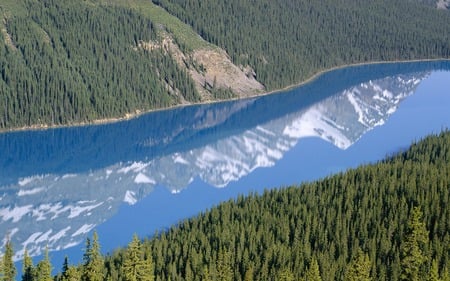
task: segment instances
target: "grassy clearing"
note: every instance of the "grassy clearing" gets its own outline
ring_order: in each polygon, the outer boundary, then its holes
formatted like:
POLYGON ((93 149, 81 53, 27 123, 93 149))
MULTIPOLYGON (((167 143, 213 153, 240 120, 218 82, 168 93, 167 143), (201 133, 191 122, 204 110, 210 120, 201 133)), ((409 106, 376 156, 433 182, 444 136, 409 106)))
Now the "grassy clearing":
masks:
POLYGON ((111 4, 134 9, 152 21, 155 25, 163 25, 174 37, 177 42, 185 47, 190 51, 206 47, 211 47, 213 46, 204 40, 188 25, 179 20, 178 18, 170 14, 164 9, 152 3, 151 0, 101 0, 105 4, 111 4))

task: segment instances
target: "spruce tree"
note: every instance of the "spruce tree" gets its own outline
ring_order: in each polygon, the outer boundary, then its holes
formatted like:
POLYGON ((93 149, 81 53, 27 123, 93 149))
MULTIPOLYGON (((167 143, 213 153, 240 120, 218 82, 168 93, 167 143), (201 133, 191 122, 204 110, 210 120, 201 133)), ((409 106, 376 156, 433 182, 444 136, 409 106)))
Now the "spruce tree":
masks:
POLYGON ((33 262, 31 257, 29 256, 28 251, 29 250, 25 249, 23 260, 22 275, 22 281, 31 281, 35 280, 36 271, 33 265, 33 262))
POLYGON ((1 280, 4 281, 14 281, 15 279, 16 273, 16 269, 14 264, 13 257, 14 253, 12 244, 8 237, 5 247, 5 252, 1 261, 1 280))
POLYGON ((48 248, 45 249, 44 259, 37 264, 37 280, 42 281, 53 281, 51 273, 52 267, 50 261, 48 252, 48 248))
POLYGON ((78 281, 81 279, 81 275, 80 273, 75 266, 71 265, 69 265, 67 269, 66 274, 63 276, 62 281, 78 281))
POLYGON ((402 271, 400 276, 401 280, 416 281, 423 280, 423 277, 421 273, 421 268, 427 260, 427 257, 424 250, 429 241, 428 234, 425 224, 422 220, 422 213, 419 207, 413 207, 408 223, 408 233, 401 246, 401 250, 402 258, 401 263, 402 271))
POLYGON ((92 241, 88 237, 86 240, 86 247, 85 252, 83 256, 83 270, 81 278, 84 281, 103 281, 103 258, 100 252, 100 246, 98 240, 98 235, 94 231, 92 241))
POLYGON ((430 271, 428 275, 428 281, 441 281, 441 279, 439 277, 439 269, 437 261, 434 258, 431 265, 431 267, 430 271))
POLYGON ((306 273, 305 278, 306 281, 322 281, 322 279, 320 273, 319 266, 317 260, 314 258, 312 258, 310 265, 306 273))
POLYGON ((216 264, 217 270, 217 277, 219 281, 229 281, 233 280, 233 270, 232 268, 230 258, 231 260, 231 255, 227 250, 223 249, 221 250, 220 250, 218 254, 217 265, 216 264))
POLYGON ((124 276, 126 281, 154 281, 153 268, 153 264, 151 256, 152 255, 148 255, 147 259, 144 259, 144 255, 142 250, 141 243, 137 235, 134 235, 132 240, 129 244, 125 254, 125 259, 123 263, 123 268, 124 276))
POLYGON ((356 255, 347 267, 344 278, 345 281, 369 281, 373 279, 370 277, 371 263, 371 262, 367 254, 362 251, 362 250, 358 248, 356 255))

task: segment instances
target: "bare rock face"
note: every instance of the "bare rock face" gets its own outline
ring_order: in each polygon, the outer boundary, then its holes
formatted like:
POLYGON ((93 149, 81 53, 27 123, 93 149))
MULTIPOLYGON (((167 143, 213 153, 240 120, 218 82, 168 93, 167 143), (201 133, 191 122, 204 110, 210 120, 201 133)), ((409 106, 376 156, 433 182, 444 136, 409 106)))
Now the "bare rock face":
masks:
MULTIPOLYGON (((183 52, 173 39, 171 34, 162 31, 162 39, 160 43, 148 42, 141 42, 139 47, 149 50, 158 48, 162 48, 173 57, 180 67, 186 69, 196 84, 196 90, 201 94, 202 101, 211 101, 215 99, 211 93, 211 89, 221 89, 230 90, 238 98, 251 97, 265 92, 265 87, 260 82, 256 80, 256 72, 249 66, 238 66, 233 63, 226 51, 214 45, 209 44, 205 42, 204 46, 197 49, 191 52, 183 52)), ((182 103, 187 103, 183 100, 182 103)))
POLYGON ((194 51, 192 58, 196 64, 200 65, 203 72, 191 73, 197 83, 204 85, 208 85, 211 87, 215 87, 227 89, 231 89, 238 97, 248 97, 263 92, 265 88, 261 83, 256 80, 254 71, 249 67, 239 67, 232 63, 229 56, 223 49, 217 48, 204 48, 194 51))

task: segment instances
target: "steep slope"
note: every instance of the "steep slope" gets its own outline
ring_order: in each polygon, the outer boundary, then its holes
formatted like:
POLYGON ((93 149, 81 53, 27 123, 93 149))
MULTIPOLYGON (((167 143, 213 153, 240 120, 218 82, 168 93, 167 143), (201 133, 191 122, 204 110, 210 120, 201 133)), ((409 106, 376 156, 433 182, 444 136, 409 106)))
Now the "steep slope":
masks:
MULTIPOLYGON (((226 276, 225 280, 343 280, 359 251, 366 254, 365 269, 371 280, 402 280, 399 275, 416 276, 404 280, 427 280, 429 275, 440 276, 440 280, 448 280, 450 229, 449 189, 450 177, 450 133, 447 131, 437 136, 433 136, 413 145, 406 151, 373 165, 368 165, 314 182, 295 187, 267 191, 260 195, 254 194, 224 203, 157 235, 151 239, 143 242, 145 254, 152 257, 155 280, 213 280, 218 276, 226 276), (316 273, 322 278, 310 279, 310 270, 312 262, 317 261, 316 273), (408 251, 412 243, 414 251, 408 251), (423 237, 416 233, 427 233, 423 237), (412 267, 414 271, 407 272, 412 267)), ((123 280, 125 265, 124 261, 131 248, 119 250, 105 259, 106 276, 114 280, 123 280)), ((364 269, 358 262, 355 271, 364 269)))
POLYGON ((152 109, 219 98, 221 89, 231 89, 230 96, 262 92, 263 87, 243 70, 232 63, 224 51, 204 41, 186 25, 149 1, 89 1, 22 0, 0 2, 0 93, 0 129, 33 126, 37 127, 88 122, 112 118, 122 118, 152 109), (241 90, 229 81, 241 81, 241 90), (219 62, 221 69, 215 71, 213 66, 219 62), (187 48, 196 50, 191 56, 187 52, 187 48), (222 77, 227 77, 228 82, 223 82, 222 77))
POLYGON ((302 1, 258 1, 254 3, 238 1, 189 1, 167 0, 153 1, 161 6, 145 0, 102 0, 70 1, 4 0, 0 4, 0 58, 0 130, 24 127, 41 127, 84 123, 108 119, 125 118, 156 108, 229 98, 250 96, 303 81, 319 71, 344 64, 380 60, 398 60, 449 57, 450 37, 447 28, 450 24, 448 13, 404 0, 370 2, 345 0, 320 2, 302 1))
POLYGON ((198 95, 187 73, 181 69, 169 55, 158 49, 149 51, 139 47, 139 41, 158 41, 157 29, 152 22, 126 9, 99 5, 89 1, 24 1, 15 4, 25 9, 26 16, 16 15, 7 2, 2 4, 3 31, 0 40, 6 42, 0 46, 1 73, 0 120, 0 128, 6 128, 36 125, 52 125, 76 123, 114 117, 123 117, 128 113, 173 105, 183 100, 198 101, 198 95))
POLYGON ((450 18, 447 12, 438 10, 413 1, 405 0, 392 1, 388 0, 376 1, 344 0, 310 1, 304 0, 272 1, 268 0, 247 2, 238 0, 222 1, 213 1, 153 0, 190 25, 205 39, 225 49, 236 64, 249 65, 255 70, 257 80, 261 82, 269 89, 278 88, 304 80, 320 70, 345 64, 372 61, 418 59, 442 57, 450 57, 450 36, 448 29, 450 18))

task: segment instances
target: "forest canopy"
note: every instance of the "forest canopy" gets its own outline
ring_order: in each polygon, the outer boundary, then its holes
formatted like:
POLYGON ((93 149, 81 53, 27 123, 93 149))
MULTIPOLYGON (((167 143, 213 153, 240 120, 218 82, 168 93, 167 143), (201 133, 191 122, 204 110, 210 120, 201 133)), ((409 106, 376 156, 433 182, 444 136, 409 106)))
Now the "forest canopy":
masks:
MULTIPOLYGON (((315 1, 299 0, 276 1, 158 0, 151 1, 139 0, 126 1, 122 0, 5 0, 0 2, 0 77, 0 130, 34 126, 70 125, 126 116, 153 109, 186 103, 201 102, 203 98, 190 73, 190 69, 204 70, 190 56, 195 49, 204 46, 199 35, 209 42, 226 50, 234 63, 242 69, 252 69, 248 74, 255 77, 268 91, 301 82, 322 70, 342 65, 362 62, 446 58, 450 57, 450 17, 448 12, 407 0, 386 0, 372 1, 338 0, 315 1), (160 34, 168 34, 183 52, 184 59, 161 47, 165 38, 160 34), (185 21, 187 27, 179 28, 182 22, 174 24, 174 19, 185 21), (155 10, 156 4, 168 10, 155 10)), ((214 89, 209 93, 212 100, 236 96, 226 88, 214 89)))
POLYGON ((448 29, 450 17, 448 12, 423 5, 417 1, 401 0, 379 0, 375 1, 345 0, 329 0, 321 1, 299 0, 273 1, 269 0, 253 1, 229 0, 230 1, 210 0, 187 1, 183 0, 152 0, 156 4, 160 5, 190 25, 205 39, 227 50, 236 64, 249 65, 254 68, 258 79, 269 89, 275 89, 300 82, 321 70, 346 64, 374 61, 384 61, 441 58, 448 58, 450 54, 450 33, 448 29))

